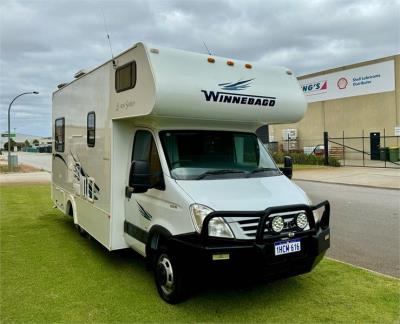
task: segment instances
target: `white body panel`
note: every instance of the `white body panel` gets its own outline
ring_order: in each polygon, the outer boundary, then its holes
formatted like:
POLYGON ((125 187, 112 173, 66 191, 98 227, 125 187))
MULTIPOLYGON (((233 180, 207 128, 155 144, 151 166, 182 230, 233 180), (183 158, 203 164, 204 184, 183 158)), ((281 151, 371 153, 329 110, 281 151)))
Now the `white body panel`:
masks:
POLYGON ((127 220, 147 232, 156 224, 163 227, 174 235, 193 232, 194 228, 189 212, 189 206, 194 203, 201 203, 220 210, 259 210, 282 204, 308 203, 307 197, 287 179, 283 177, 242 179, 214 181, 176 181, 171 176, 158 134, 160 130, 192 129, 252 132, 262 124, 295 122, 302 118, 306 109, 305 99, 295 77, 286 69, 254 66, 251 70, 244 67, 245 62, 235 61, 233 66, 228 66, 225 58, 215 58, 215 63, 208 63, 206 55, 161 48, 156 52, 140 43, 114 59, 118 67, 136 60, 137 80, 134 88, 120 93, 115 92, 115 71, 112 62, 107 62, 70 83, 53 94, 53 121, 58 118, 65 117, 65 152, 56 152, 53 145, 52 198, 58 208, 67 214, 72 207, 75 222, 110 250, 132 247, 145 256, 145 244, 124 233, 124 224, 127 220), (135 194, 129 199, 125 197, 135 132, 140 129, 147 129, 153 134, 160 160, 165 182, 165 190, 152 189, 143 194, 135 194), (93 110, 96 114, 96 142, 94 147, 88 147, 86 122, 87 114, 93 110), (152 216, 148 219, 139 217, 138 203, 152 216), (239 97, 240 103, 229 103, 234 97, 239 97), (220 100, 221 94, 232 98, 220 100), (222 89, 233 84, 233 88, 222 89))
POLYGON ((304 193, 298 187, 293 185, 285 175, 272 177, 260 178, 232 179, 225 179, 209 181, 210 180, 181 180, 177 181, 178 185, 184 189, 193 199, 197 203, 205 205, 215 210, 250 211, 260 211, 269 207, 296 204, 304 204, 307 198, 304 193))

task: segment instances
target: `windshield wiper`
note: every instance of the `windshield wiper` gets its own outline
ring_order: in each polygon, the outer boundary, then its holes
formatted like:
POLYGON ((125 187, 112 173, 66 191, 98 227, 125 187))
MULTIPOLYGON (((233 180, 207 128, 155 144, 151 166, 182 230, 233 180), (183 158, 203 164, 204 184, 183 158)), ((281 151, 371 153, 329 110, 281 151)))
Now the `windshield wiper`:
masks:
POLYGON ((234 169, 223 169, 219 170, 207 171, 201 174, 197 177, 196 176, 196 180, 199 180, 205 178, 206 176, 213 175, 225 174, 232 173, 246 173, 242 170, 234 169))
POLYGON ((256 173, 268 171, 277 171, 277 169, 273 168, 266 168, 260 167, 262 168, 258 168, 253 170, 248 173, 248 177, 249 176, 256 173))

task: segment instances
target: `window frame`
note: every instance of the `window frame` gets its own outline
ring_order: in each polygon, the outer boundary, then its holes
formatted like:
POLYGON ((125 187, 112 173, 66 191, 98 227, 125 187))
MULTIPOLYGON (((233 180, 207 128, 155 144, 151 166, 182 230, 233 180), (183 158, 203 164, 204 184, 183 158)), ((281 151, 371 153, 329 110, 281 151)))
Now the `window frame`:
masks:
POLYGON ((87 115, 87 146, 90 147, 95 147, 96 137, 96 115, 95 111, 89 111, 87 115), (89 117, 92 113, 93 114, 94 120, 94 126, 89 129, 89 117), (89 132, 90 132, 93 131, 94 133, 93 140, 90 140, 89 137, 89 132))
POLYGON ((65 150, 65 117, 59 117, 61 118, 56 118, 54 122, 54 143, 55 151, 58 152, 64 152, 65 150), (62 143, 58 142, 56 142, 57 132, 57 123, 58 121, 62 121, 62 143), (61 144, 61 149, 59 149, 59 147, 61 144))
POLYGON ((131 61, 119 67, 115 70, 115 91, 118 93, 134 88, 136 84, 137 78, 137 66, 136 61, 131 61), (130 71, 131 81, 129 86, 124 88, 118 88, 119 84, 119 71, 120 71, 130 65, 130 71), (132 68, 134 65, 134 74, 132 68))

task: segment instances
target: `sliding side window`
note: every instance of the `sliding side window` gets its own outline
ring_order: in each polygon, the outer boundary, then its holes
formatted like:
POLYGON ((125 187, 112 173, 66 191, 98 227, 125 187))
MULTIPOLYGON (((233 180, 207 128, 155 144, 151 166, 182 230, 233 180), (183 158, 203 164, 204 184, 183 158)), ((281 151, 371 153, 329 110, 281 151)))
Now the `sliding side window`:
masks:
POLYGON ((87 145, 90 147, 94 147, 95 145, 96 124, 96 119, 95 112, 93 111, 91 112, 89 112, 87 116, 87 145))
POLYGON ((131 62, 126 64, 122 66, 117 68, 115 74, 115 88, 117 93, 134 88, 136 83, 136 63, 137 62, 133 61, 131 62))
POLYGON ((55 150, 58 152, 64 152, 65 144, 65 118, 59 118, 55 120, 55 130, 54 134, 55 146, 55 150))

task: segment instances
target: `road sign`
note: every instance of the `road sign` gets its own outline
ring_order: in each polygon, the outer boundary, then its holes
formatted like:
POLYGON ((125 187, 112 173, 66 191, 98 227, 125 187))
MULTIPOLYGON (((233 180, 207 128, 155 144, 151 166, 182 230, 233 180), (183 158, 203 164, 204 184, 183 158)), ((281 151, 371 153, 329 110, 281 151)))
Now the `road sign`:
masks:
MULTIPOLYGON (((1 137, 8 137, 8 133, 3 133, 2 132, 1 137)), ((10 133, 10 137, 13 138, 11 137, 16 137, 16 133, 10 133)))

